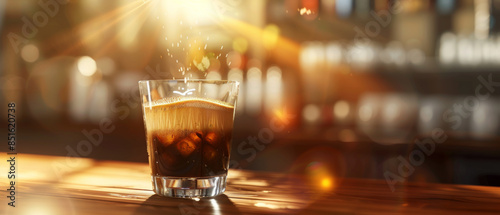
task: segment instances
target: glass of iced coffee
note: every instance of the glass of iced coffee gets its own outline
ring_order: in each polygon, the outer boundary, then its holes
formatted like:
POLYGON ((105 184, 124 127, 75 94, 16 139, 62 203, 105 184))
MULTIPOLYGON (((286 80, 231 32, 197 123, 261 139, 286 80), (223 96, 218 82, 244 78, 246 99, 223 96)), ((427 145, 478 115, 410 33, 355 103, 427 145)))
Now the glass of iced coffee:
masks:
POLYGON ((235 104, 237 99, 238 89, 238 82, 233 81, 205 80, 146 80, 138 82, 142 99, 143 115, 146 133, 149 162, 151 169, 153 188, 156 194, 171 197, 187 198, 216 196, 224 192, 226 185, 226 177, 228 172, 235 104))

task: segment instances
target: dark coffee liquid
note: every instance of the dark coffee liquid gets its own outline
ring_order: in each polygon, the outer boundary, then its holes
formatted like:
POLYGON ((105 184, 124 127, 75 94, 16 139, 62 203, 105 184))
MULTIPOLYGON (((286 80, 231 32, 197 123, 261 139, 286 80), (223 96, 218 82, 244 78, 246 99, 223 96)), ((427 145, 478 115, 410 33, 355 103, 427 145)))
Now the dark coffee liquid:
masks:
POLYGON ((199 177, 219 175, 227 173, 229 158, 230 146, 233 121, 233 106, 210 100, 189 98, 185 98, 174 101, 166 101, 148 106, 144 107, 145 120, 148 145, 149 160, 153 176, 195 177, 199 177))

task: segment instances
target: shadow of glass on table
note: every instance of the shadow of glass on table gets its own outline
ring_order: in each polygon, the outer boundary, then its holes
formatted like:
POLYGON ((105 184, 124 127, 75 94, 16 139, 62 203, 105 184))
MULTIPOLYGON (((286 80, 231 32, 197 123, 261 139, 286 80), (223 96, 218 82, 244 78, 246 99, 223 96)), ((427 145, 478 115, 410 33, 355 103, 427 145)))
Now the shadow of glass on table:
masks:
POLYGON ((133 214, 135 215, 158 214, 161 212, 163 214, 180 214, 184 215, 193 214, 240 214, 240 212, 230 199, 224 194, 211 198, 189 199, 175 198, 163 197, 155 194, 151 196, 145 201, 136 210, 133 214))

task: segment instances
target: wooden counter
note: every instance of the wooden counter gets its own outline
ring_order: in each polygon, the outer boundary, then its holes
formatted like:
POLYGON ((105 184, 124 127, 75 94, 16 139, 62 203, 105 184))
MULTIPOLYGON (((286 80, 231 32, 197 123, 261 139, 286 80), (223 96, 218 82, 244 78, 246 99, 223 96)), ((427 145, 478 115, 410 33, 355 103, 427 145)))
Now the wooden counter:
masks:
POLYGON ((427 214, 500 214, 500 187, 435 184, 423 184, 408 183, 397 187, 393 193, 385 181, 377 180, 325 178, 314 184, 310 182, 314 179, 307 175, 290 175, 238 170, 230 170, 227 190, 222 196, 198 200, 163 198, 152 193, 148 166, 146 164, 109 161, 97 161, 89 159, 20 154, 16 156, 17 171, 15 208, 8 206, 7 177, 8 168, 5 164, 6 156, 3 152, 2 177, 0 214, 42 215, 73 214, 250 214, 427 214))

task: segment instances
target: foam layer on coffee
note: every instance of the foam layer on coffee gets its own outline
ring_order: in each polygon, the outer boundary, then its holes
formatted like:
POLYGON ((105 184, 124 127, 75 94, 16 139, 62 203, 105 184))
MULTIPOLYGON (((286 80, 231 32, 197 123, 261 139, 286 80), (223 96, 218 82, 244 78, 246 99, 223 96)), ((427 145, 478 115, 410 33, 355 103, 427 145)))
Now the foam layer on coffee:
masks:
POLYGON ((227 108, 232 108, 234 107, 230 104, 226 102, 221 101, 207 98, 184 97, 183 97, 172 97, 168 98, 165 98, 158 100, 152 102, 143 106, 148 107, 150 108, 156 106, 166 105, 173 104, 183 106, 197 104, 193 102, 206 102, 217 106, 221 106, 227 108))
POLYGON ((144 109, 146 128, 148 133, 158 131, 169 131, 188 130, 192 131, 209 129, 213 129, 223 131, 231 130, 233 123, 233 113, 234 107, 227 103, 210 99, 186 97, 175 97, 156 101, 150 104, 144 105, 144 109))

